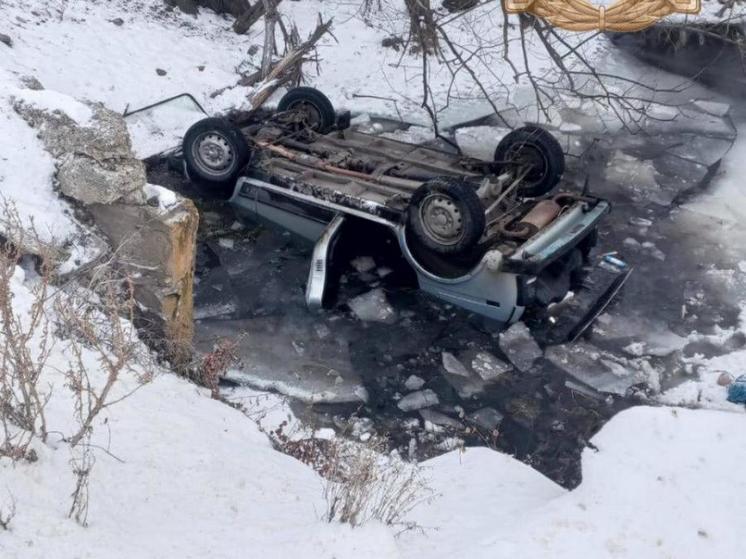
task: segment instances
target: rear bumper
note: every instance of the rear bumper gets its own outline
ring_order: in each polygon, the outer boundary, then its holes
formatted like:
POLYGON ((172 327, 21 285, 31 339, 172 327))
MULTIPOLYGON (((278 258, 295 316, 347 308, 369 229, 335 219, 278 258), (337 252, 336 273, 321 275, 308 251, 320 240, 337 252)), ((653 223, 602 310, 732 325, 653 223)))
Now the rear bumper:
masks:
POLYGON ((502 269, 507 272, 532 276, 539 274, 543 269, 560 259, 579 246, 595 231, 598 223, 610 211, 611 207, 607 201, 599 200, 592 207, 586 202, 579 202, 547 228, 504 261, 502 269))

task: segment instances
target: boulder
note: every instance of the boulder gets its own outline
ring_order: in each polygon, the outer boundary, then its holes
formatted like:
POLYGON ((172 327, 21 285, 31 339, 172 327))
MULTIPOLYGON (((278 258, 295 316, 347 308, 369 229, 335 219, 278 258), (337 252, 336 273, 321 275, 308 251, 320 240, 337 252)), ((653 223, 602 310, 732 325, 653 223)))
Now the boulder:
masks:
POLYGON ((126 123, 121 115, 106 108, 100 104, 78 102, 50 91, 28 91, 20 98, 14 99, 14 108, 33 128, 37 129, 46 149, 54 156, 58 158, 71 154, 83 155, 100 162, 123 159, 133 159, 132 145, 126 123))
POLYGON ((69 155, 63 159, 58 171, 57 176, 60 192, 86 205, 97 204, 111 204, 115 202, 122 202, 134 204, 142 204, 146 202, 143 187, 146 182, 146 175, 144 165, 136 159, 109 160, 100 162, 83 155, 69 155))
POLYGON ((78 207, 90 217, 117 256, 116 261, 133 280, 142 325, 146 325, 153 341, 177 364, 189 362, 193 332, 193 281, 198 213, 193 203, 170 192, 161 192, 155 187, 147 188, 144 164, 134 156, 128 131, 123 117, 99 104, 83 103, 61 94, 41 89, 20 91, 14 100, 14 108, 32 127, 36 128, 45 147, 58 161, 57 181, 61 192, 78 203, 78 207), (156 202, 149 206, 148 198, 156 202))
POLYGON ((12 38, 7 35, 0 33, 0 42, 8 46, 6 47, 12 47, 13 45, 12 38))
POLYGON ((163 348, 176 361, 187 358, 193 335, 193 280, 196 238, 199 216, 196 208, 190 200, 180 199, 166 211, 146 205, 118 204, 92 204, 89 209, 96 223, 129 270, 135 289, 135 296, 151 324, 150 330, 156 339, 166 339, 168 347, 163 348))

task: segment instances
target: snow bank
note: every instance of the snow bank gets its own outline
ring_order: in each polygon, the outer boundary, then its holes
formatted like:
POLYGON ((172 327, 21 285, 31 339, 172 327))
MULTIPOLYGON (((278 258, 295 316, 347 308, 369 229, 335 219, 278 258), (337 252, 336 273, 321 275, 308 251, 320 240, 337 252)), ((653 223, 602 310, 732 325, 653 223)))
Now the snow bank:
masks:
MULTIPOLYGON (((55 172, 55 163, 52 157, 44 148, 36 133, 12 108, 12 98, 21 94, 25 100, 30 91, 17 89, 15 80, 0 67, 0 151, 0 202, 11 202, 19 214, 20 225, 27 227, 33 219, 42 242, 50 242, 54 240, 65 242, 76 230, 69 206, 58 197, 53 188, 52 182, 55 172)), ((12 225, 0 222, 0 233, 7 231, 12 225)), ((45 99, 49 105, 54 101, 59 104, 61 100, 50 96, 45 99)))
MULTIPOLYGON (((7 459, 0 459, 0 510, 15 501, 16 515, 0 543, 3 559, 96 557, 104 559, 125 558, 201 557, 232 558, 241 550, 273 558, 295 556, 299 542, 305 542, 304 557, 396 558, 396 544, 388 528, 372 525, 354 533, 348 526, 326 524, 319 518, 325 509, 320 478, 311 469, 290 457, 275 451, 259 428, 239 411, 209 398, 207 392, 176 376, 159 371, 154 381, 102 413, 96 422, 91 448, 97 457, 90 479, 89 527, 83 529, 67 517, 75 482, 70 463, 71 449, 60 441, 60 432, 68 433, 73 426, 63 371, 69 359, 63 342, 56 345, 41 384, 50 386, 52 396, 45 411, 51 433, 48 445, 35 442, 38 462, 13 464, 7 459)), ((32 299, 26 275, 19 269, 12 282, 16 311, 27 312, 32 299)), ((134 375, 126 375, 114 398, 134 388, 134 375)))
POLYGON ((438 527, 426 541, 415 536, 405 536, 406 557, 451 558, 457 556, 474 558, 517 557, 533 558, 632 557, 639 559, 665 557, 715 557, 726 559, 740 557, 746 505, 742 498, 746 483, 739 473, 746 460, 746 415, 722 412, 639 407, 618 414, 591 440, 598 450, 587 449, 583 455, 583 484, 573 492, 563 490, 533 470, 511 458, 483 449, 471 449, 462 454, 455 452, 426 462, 433 488, 443 496, 436 503, 422 505, 412 516, 423 526, 438 527))

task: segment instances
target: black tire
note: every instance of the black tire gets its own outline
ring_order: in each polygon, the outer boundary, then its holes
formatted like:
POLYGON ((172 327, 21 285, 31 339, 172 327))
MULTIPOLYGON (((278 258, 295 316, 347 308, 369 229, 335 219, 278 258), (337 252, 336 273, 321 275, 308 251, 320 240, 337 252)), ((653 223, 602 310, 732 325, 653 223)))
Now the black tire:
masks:
POLYGON ((183 155, 190 179, 217 188, 232 187, 242 170, 250 160, 250 149, 247 141, 240 129, 226 119, 218 118, 206 118, 192 125, 186 133, 183 140, 183 155))
POLYGON ((485 227, 485 210, 476 192, 476 186, 462 179, 451 177, 438 177, 427 182, 418 188, 411 197, 407 213, 407 229, 418 243, 436 253, 453 255, 466 252, 476 246, 483 234, 485 227), (432 222, 436 218, 443 218, 438 222, 432 222))
POLYGON ((541 127, 528 125, 512 131, 501 140, 495 151, 494 160, 503 167, 517 164, 522 165, 529 164, 533 166, 519 188, 519 193, 524 196, 531 197, 541 196, 551 191, 560 181, 565 169, 565 157, 561 146, 551 133, 541 127))
POLYGON ((329 99, 320 91, 311 87, 297 87, 287 92, 280 101, 277 108, 278 112, 284 112, 294 110, 299 110, 312 111, 307 119, 307 127, 313 131, 322 134, 326 134, 334 128, 336 117, 335 109, 329 99))

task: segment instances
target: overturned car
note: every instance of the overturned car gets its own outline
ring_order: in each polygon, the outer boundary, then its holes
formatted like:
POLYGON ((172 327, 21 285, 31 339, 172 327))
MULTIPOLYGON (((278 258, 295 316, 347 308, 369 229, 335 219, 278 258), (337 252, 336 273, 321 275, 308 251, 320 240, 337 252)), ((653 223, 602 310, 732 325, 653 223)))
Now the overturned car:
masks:
MULTIPOLYGON (((184 166, 190 179, 218 190, 230 189, 230 203, 241 218, 275 224, 315 243, 306 290, 306 303, 311 307, 328 306, 336 276, 335 250, 344 235, 377 235, 394 239, 404 259, 415 272, 419 288, 441 299, 506 324, 519 320, 527 308, 545 309, 588 284, 590 253, 596 242, 598 224, 610 209, 609 202, 585 193, 559 189, 565 165, 563 150, 555 138, 543 128, 529 125, 512 131, 500 141, 491 162, 464 156, 458 150, 446 151, 364 133, 350 126, 349 114, 338 116, 327 97, 314 88, 301 87, 288 91, 275 111, 223 118, 206 118, 193 125, 184 135, 182 150, 184 166)), ((602 292, 595 291, 593 304, 584 306, 581 328, 609 302, 629 274, 623 263, 604 278, 602 292)))

